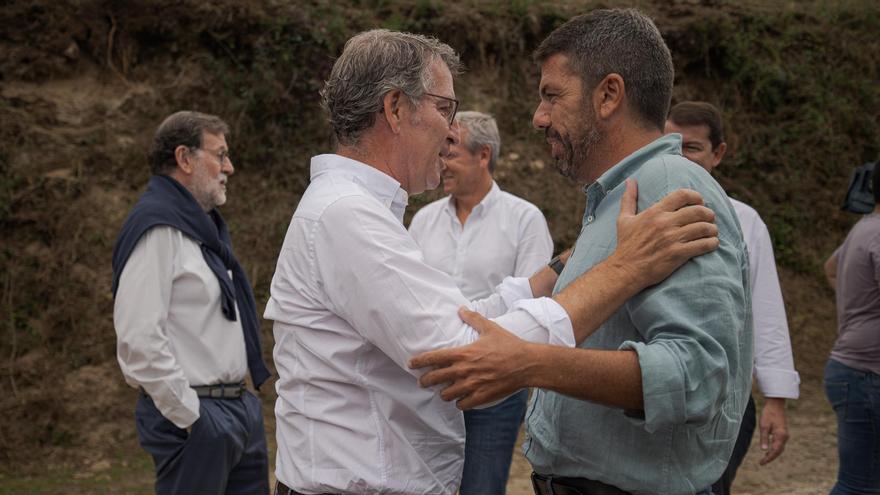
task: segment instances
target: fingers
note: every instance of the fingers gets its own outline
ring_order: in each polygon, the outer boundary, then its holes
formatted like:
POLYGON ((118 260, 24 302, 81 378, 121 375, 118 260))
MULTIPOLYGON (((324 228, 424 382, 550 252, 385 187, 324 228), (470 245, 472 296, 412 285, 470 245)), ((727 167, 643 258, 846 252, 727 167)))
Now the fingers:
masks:
POLYGON ((422 388, 426 388, 441 384, 454 382, 459 376, 458 371, 453 367, 442 367, 427 372, 419 379, 419 383, 422 388))
POLYGON ((627 179, 625 183, 626 184, 626 188, 621 200, 620 206, 621 204, 620 216, 628 216, 635 215, 637 211, 638 187, 637 183, 635 179, 627 179))
POLYGON ((782 437, 787 438, 787 434, 778 435, 776 434, 772 434, 773 439, 770 447, 759 462, 759 465, 765 465, 771 462, 780 456, 784 450, 785 441, 782 437))
POLYGON ((470 310, 464 306, 459 309, 458 313, 461 320, 468 325, 474 328, 477 332, 481 334, 494 326, 495 324, 478 313, 470 310))
POLYGON ((684 225, 678 230, 677 235, 680 242, 687 242, 699 239, 710 238, 717 238, 718 234, 718 227, 713 223, 701 222, 684 225))
POLYGON ((767 451, 769 447, 770 435, 770 426, 760 426, 760 447, 763 451, 767 451))
POLYGON ((450 349, 443 349, 422 353, 410 359, 408 364, 411 369, 418 369, 431 366, 438 367, 443 367, 448 366, 455 360, 456 348, 452 348, 450 349))
POLYGON ((759 460, 759 465, 765 465, 771 462, 780 456, 783 452, 787 441, 789 437, 788 433, 785 427, 771 423, 767 426, 760 427, 760 445, 764 453, 763 457, 759 460))
POLYGON ((701 195, 696 191, 689 189, 679 189, 669 194, 654 205, 652 207, 663 211, 672 212, 689 205, 703 205, 703 200, 701 195))
POLYGON ((674 256, 669 260, 678 267, 682 265, 690 259, 712 251, 719 247, 721 241, 716 237, 708 237, 685 242, 679 245, 674 252, 674 256))
POLYGON ((685 206, 671 213, 672 224, 681 226, 698 222, 704 222, 711 223, 715 221, 715 214, 713 210, 701 205, 692 205, 688 206, 685 206))

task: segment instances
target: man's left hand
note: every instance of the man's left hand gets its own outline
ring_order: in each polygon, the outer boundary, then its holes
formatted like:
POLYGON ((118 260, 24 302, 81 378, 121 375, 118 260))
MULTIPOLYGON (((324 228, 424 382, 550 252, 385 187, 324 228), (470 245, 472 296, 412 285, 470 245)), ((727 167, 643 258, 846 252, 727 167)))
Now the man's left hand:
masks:
POLYGON ((422 376, 419 383, 423 388, 447 383, 439 395, 446 401, 457 400, 457 408, 464 410, 505 398, 526 386, 525 381, 529 360, 526 356, 532 345, 510 333, 500 326, 477 313, 463 308, 458 311, 461 319, 480 333, 480 338, 474 343, 464 346, 422 353, 411 359, 409 365, 414 369, 429 367, 435 368, 422 376))
POLYGON ((781 455, 789 438, 789 434, 787 428, 785 412, 785 398, 766 398, 759 422, 760 432, 760 446, 764 454, 758 464, 765 465, 771 462, 781 455))

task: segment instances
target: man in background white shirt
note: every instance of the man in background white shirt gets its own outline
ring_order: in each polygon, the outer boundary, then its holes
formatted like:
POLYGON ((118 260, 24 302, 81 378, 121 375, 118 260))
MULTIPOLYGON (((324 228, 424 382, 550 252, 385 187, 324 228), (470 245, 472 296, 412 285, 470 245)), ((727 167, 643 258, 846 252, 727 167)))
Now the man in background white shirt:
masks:
MULTIPOLYGON (((767 227, 753 208, 735 199, 730 198, 740 223, 749 253, 754 335, 754 373, 765 400, 760 421, 760 444, 764 454, 759 463, 764 465, 776 459, 782 452, 789 437, 785 413, 785 399, 798 399, 800 378, 794 368, 788 326, 771 241, 767 227)), ((671 108, 664 132, 682 134, 682 154, 711 173, 721 162, 726 150, 722 120, 719 110, 707 102, 682 102, 671 108)), ((731 492, 731 486, 737 470, 748 450, 756 425, 756 412, 754 400, 750 397, 737 441, 729 464, 721 479, 712 486, 715 495, 726 495, 731 492)))
POLYGON ((146 190, 127 217, 115 246, 113 260, 114 323, 117 334, 118 360, 127 384, 140 389, 135 415, 140 444, 155 459, 157 495, 181 494, 242 495, 268 494, 268 460, 260 400, 243 386, 248 370, 256 387, 270 377, 260 353, 259 322, 249 282, 234 255, 226 225, 216 208, 226 202, 226 180, 234 172, 226 140, 228 126, 216 116, 184 111, 168 116, 156 131, 150 155, 152 174, 146 190))
MULTIPOLYGON (((458 113, 456 118, 460 131, 460 143, 451 144, 441 172, 444 191, 450 195, 418 210, 408 230, 422 250, 426 263, 452 277, 464 296, 470 300, 488 297, 506 276, 529 277, 546 265, 552 256, 553 242, 544 216, 536 206, 500 189, 492 178, 499 156, 501 141, 495 118, 483 113, 471 111, 458 113)), ((464 411, 466 434, 464 466, 460 491, 461 495, 503 495, 506 490, 513 450, 528 398, 528 389, 523 389, 495 406, 464 411)))
MULTIPOLYGON (((438 187, 441 160, 459 139, 453 78, 460 62, 451 47, 425 36, 374 29, 349 39, 321 92, 338 144, 335 153, 312 157, 311 182, 294 211, 278 260, 264 317, 274 320, 274 357, 278 372, 276 489, 279 494, 350 493, 455 494, 462 472, 465 430, 461 412, 433 391, 420 388, 417 379, 423 373, 409 368, 409 359, 417 353, 474 342, 478 333, 459 319, 457 309, 469 303, 449 276, 425 264, 422 252, 402 224, 409 195, 438 187)), ((620 240, 610 259, 570 285, 575 294, 565 308, 548 297, 529 299, 550 294, 557 275, 549 266, 529 279, 509 278, 490 296, 470 306, 527 341, 570 346, 584 338, 630 296, 665 277, 686 260, 718 246, 711 214, 694 191, 676 191, 653 207, 635 216, 636 195, 631 183, 619 220, 620 240), (571 328, 571 312, 578 314, 578 328, 571 328)))

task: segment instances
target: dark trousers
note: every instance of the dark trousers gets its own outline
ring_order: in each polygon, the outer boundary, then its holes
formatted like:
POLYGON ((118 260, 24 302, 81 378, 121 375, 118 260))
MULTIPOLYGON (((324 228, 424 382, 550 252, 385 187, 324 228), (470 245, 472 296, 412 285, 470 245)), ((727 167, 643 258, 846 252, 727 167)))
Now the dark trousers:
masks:
POLYGON ((135 412, 136 424, 141 445, 153 458, 156 469, 156 495, 265 495, 269 493, 267 448, 259 398, 248 392, 235 399, 200 398, 200 417, 193 425, 189 434, 162 416, 148 395, 140 393, 135 412))
POLYGON ((863 495, 880 494, 880 375, 852 368, 830 358, 826 365, 824 377, 826 395, 836 414, 839 462, 837 481, 831 491, 831 495, 847 495, 854 494, 863 495))
POLYGON ((524 418, 528 397, 528 390, 521 390, 498 404, 489 408, 464 411, 466 431, 465 450, 465 459, 459 495, 505 495, 511 463, 519 428, 524 418))
POLYGON ((737 471, 746 455, 749 449, 756 426, 756 407, 753 399, 750 395, 736 442, 727 467, 722 476, 717 482, 712 485, 712 490, 714 495, 727 495, 731 493, 731 487, 737 471))

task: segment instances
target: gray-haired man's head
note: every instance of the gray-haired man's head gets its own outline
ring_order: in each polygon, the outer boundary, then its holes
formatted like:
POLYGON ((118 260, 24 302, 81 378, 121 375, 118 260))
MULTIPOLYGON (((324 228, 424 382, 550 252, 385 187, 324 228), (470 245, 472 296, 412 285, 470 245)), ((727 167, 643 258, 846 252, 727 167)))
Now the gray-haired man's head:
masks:
POLYGON ((496 121, 493 117, 487 114, 475 111, 464 111, 458 113, 456 119, 462 131, 462 145, 468 149, 472 154, 478 153, 482 148, 487 147, 490 153, 490 157, 488 167, 490 173, 495 170, 500 152, 501 140, 496 121))
POLYGON ((400 90, 416 103, 432 87, 431 64, 438 59, 443 61, 454 76, 460 69, 459 57, 451 47, 433 38, 415 34, 377 29, 360 33, 347 41, 342 53, 335 63, 322 91, 322 103, 328 114, 330 124, 339 142, 344 145, 354 145, 364 132, 374 125, 376 117, 383 109, 383 98, 390 90, 400 90))

